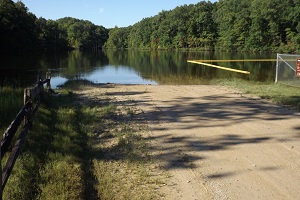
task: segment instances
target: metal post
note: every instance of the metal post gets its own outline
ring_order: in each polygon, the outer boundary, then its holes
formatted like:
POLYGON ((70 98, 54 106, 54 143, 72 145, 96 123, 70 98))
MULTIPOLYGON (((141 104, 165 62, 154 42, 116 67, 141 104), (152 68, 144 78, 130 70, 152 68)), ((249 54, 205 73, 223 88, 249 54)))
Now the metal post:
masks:
POLYGON ((278 75, 279 71, 278 73, 279 69, 278 70, 279 66, 279 55, 277 52, 277 56, 276 67, 276 72, 275 83, 279 82, 278 81, 278 75))

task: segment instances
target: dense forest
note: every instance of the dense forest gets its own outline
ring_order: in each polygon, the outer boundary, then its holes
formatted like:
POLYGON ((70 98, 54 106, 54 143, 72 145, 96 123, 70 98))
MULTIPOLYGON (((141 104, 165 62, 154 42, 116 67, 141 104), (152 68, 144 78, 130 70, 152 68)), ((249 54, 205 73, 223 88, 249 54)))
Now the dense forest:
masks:
POLYGON ((194 4, 181 6, 169 11, 162 11, 158 15, 144 19, 130 27, 120 28, 116 27, 109 32, 109 38, 106 43, 106 47, 111 48, 132 48, 155 49, 174 49, 189 48, 201 50, 247 51, 270 51, 293 52, 300 51, 300 0, 221 0, 215 3, 204 1, 194 4))
POLYGON ((57 20, 47 20, 43 18, 37 18, 34 14, 30 13, 25 5, 19 1, 15 3, 10 0, 0 0, 0 52, 13 53, 31 52, 43 50, 55 50, 75 48, 84 49, 96 49, 101 47, 112 48, 155 49, 184 49, 207 50, 240 51, 300 52, 300 0, 219 0, 218 2, 202 1, 196 4, 179 6, 169 11, 163 11, 152 17, 145 18, 130 27, 117 27, 110 29, 96 25, 89 21, 67 17, 57 20))
POLYGON ((23 53, 27 52, 50 51, 64 50, 73 48, 86 49, 93 49, 102 47, 107 40, 109 30, 102 26, 98 26, 86 20, 81 20, 69 17, 67 17, 57 20, 47 20, 43 18, 38 18, 33 14, 29 12, 27 7, 20 1, 15 3, 10 0, 0 0, 0 53, 23 53))

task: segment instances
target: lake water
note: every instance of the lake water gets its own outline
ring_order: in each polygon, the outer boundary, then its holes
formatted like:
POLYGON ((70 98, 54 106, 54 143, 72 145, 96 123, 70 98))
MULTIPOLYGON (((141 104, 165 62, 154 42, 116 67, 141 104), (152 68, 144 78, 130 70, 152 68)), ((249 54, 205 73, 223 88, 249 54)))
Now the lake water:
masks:
POLYGON ((28 86, 36 81, 38 73, 44 75, 48 69, 52 72, 52 77, 51 84, 54 88, 70 79, 76 79, 80 78, 89 80, 96 83, 111 83, 134 84, 206 84, 213 79, 218 79, 239 78, 254 81, 274 81, 275 77, 275 70, 276 62, 236 62, 232 63, 220 62, 214 62, 210 64, 213 64, 251 72, 250 75, 241 74, 196 64, 188 63, 187 60, 198 60, 207 59, 211 60, 244 59, 275 59, 277 54, 251 54, 235 53, 213 52, 188 52, 166 51, 110 50, 96 52, 87 52, 73 51, 65 53, 52 55, 13 56, 7 57, 2 57, 0 63, 0 74, 1 84, 16 84, 24 86, 28 86))

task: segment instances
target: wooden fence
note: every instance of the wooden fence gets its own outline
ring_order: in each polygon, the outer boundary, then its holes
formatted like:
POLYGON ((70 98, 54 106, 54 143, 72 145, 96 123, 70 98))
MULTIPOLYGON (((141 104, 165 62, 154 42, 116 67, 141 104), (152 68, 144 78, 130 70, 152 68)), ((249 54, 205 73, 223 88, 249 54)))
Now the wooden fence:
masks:
POLYGON ((39 77, 35 87, 29 88, 24 89, 24 105, 3 135, 1 142, 0 155, 1 153, 0 164, 0 177, 2 181, 0 192, 0 199, 2 200, 2 193, 12 170, 15 162, 19 154, 21 147, 25 140, 27 134, 29 130, 32 126, 32 121, 35 114, 41 102, 42 97, 44 92, 44 84, 46 84, 46 88, 49 92, 50 88, 51 73, 47 72, 45 81, 39 77), (21 124, 24 124, 22 129, 15 143, 4 167, 3 170, 1 169, 2 159, 12 145, 13 138, 15 137, 16 133, 19 128, 21 124))

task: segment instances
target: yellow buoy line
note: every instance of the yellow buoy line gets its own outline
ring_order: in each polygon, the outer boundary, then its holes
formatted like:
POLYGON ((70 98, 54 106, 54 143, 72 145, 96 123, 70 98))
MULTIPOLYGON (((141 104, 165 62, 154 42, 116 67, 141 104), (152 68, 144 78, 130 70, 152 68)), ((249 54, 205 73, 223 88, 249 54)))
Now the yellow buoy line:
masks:
POLYGON ((277 59, 246 59, 242 60, 236 59, 238 60, 193 60, 191 61, 204 62, 270 62, 277 61, 277 59))
MULTIPOLYGON (((210 64, 203 62, 201 62, 206 60, 189 60, 186 62, 193 63, 203 65, 212 67, 225 70, 234 72, 246 74, 250 74, 250 72, 248 71, 239 70, 225 67, 220 66, 216 65, 210 64)), ((222 61, 217 61, 220 62, 222 61)), ((207 60, 206 62, 208 62, 207 60)))

